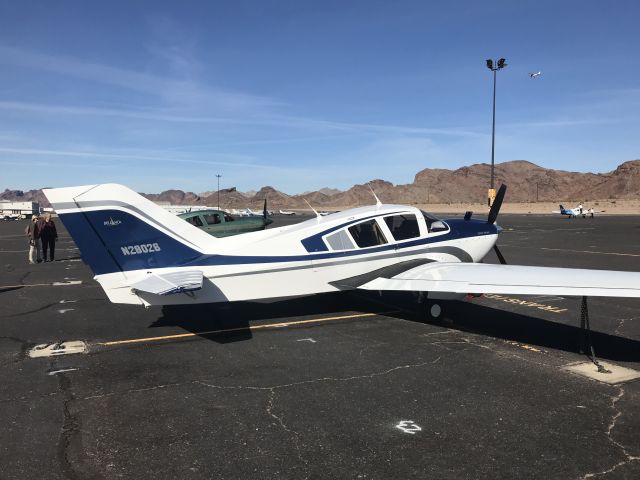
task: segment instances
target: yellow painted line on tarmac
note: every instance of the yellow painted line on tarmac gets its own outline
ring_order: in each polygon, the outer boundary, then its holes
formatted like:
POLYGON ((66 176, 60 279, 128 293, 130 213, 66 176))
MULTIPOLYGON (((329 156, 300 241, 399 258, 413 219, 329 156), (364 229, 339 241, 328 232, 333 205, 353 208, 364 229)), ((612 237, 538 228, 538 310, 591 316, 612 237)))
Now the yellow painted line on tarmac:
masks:
POLYGON ((270 328, 279 328, 307 324, 350 319, 358 318, 362 318, 380 315, 392 312, 383 312, 379 313, 365 313, 305 320, 267 324, 245 327, 240 327, 228 329, 223 329, 207 331, 152 337, 123 340, 97 343, 98 345, 105 346, 111 346, 128 344, 143 343, 166 340, 172 340, 204 335, 210 335, 218 333, 224 333, 236 331, 247 330, 251 331, 270 328))
POLYGON ((640 254, 621 253, 611 252, 588 251, 584 250, 575 250, 560 248, 549 248, 541 247, 542 250, 555 251, 569 252, 576 253, 585 253, 605 255, 623 256, 640 257, 640 254))

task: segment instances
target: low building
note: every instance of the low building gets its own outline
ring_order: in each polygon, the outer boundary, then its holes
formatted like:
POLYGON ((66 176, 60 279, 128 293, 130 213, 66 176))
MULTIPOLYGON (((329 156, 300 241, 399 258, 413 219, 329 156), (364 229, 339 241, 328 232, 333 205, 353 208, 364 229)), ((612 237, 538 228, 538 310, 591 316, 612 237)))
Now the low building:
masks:
POLYGON ((0 201, 0 219, 23 219, 30 218, 34 215, 38 215, 40 211, 39 203, 28 201, 24 202, 8 201, 0 201))

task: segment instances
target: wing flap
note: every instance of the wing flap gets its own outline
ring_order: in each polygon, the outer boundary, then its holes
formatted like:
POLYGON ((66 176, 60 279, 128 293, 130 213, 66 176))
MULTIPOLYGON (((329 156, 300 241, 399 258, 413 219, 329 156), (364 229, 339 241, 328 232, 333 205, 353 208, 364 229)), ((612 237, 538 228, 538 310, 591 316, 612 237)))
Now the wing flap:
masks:
POLYGON ((464 293, 491 293, 531 295, 600 296, 623 297, 640 297, 640 273, 604 270, 597 270, 469 263, 451 263, 437 262, 419 266, 403 272, 390 278, 379 277, 360 286, 361 289, 464 293))

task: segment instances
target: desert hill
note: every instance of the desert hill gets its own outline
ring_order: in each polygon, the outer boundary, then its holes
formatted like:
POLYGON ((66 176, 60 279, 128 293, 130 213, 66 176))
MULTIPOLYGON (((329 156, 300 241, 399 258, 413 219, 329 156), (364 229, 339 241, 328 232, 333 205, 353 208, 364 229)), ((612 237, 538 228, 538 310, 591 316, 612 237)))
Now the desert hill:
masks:
MULTIPOLYGON (((485 202, 490 179, 490 164, 482 163, 451 170, 445 169, 425 169, 417 173, 412 184, 396 185, 381 179, 373 180, 365 184, 355 185, 346 191, 324 188, 319 191, 291 196, 270 186, 262 187, 258 192, 242 193, 233 188, 220 190, 220 206, 226 208, 244 208, 261 209, 266 197, 270 209, 308 209, 307 202, 318 210, 371 204, 373 200, 371 189, 385 203, 411 204, 485 202)), ((612 199, 640 199, 640 160, 626 161, 611 172, 598 174, 563 171, 544 168, 524 160, 515 160, 495 165, 495 182, 496 188, 502 183, 508 184, 507 202, 570 202, 612 199)), ((200 194, 178 190, 168 190, 158 194, 142 194, 151 200, 179 204, 216 206, 218 202, 218 191, 211 191, 200 194)), ((49 206, 41 190, 20 191, 7 189, 0 194, 0 200, 37 201, 43 206, 49 206)))

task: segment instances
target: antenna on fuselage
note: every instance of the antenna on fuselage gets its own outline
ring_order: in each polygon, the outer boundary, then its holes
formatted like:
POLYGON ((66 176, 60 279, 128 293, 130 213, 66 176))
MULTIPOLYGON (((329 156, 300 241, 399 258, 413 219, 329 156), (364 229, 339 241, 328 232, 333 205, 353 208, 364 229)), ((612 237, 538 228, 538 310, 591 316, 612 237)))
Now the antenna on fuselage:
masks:
POLYGON ((372 185, 368 185, 370 189, 370 190, 374 197, 376 201, 376 206, 378 207, 382 206, 382 203, 377 196, 371 186, 372 185))
POLYGON ((307 204, 312 210, 315 213, 318 220, 321 219, 321 215, 316 211, 306 199, 303 200, 307 203, 307 204))

